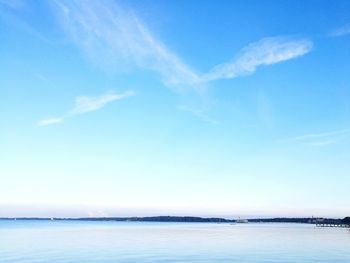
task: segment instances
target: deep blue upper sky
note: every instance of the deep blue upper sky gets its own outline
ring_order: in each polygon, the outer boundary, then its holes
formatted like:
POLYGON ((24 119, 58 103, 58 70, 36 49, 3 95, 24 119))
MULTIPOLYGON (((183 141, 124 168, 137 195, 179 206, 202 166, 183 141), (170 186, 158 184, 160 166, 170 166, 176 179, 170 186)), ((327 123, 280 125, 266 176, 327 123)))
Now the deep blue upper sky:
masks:
POLYGON ((0 0, 0 96, 1 100, 0 159, 0 216, 59 216, 181 214, 236 216, 294 215, 299 216, 345 216, 350 199, 348 192, 350 166, 350 1, 200 1, 59 1, 14 1, 0 0))

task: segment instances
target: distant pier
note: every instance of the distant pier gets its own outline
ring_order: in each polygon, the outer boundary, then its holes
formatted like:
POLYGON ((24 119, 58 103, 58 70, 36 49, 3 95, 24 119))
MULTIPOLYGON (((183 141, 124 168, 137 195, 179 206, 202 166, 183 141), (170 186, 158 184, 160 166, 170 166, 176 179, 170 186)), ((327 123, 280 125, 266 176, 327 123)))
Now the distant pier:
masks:
POLYGON ((308 222, 311 223, 312 223, 316 225, 316 227, 332 227, 345 228, 349 228, 350 226, 350 224, 349 217, 342 219, 335 219, 317 218, 313 218, 308 222))
POLYGON ((346 224, 338 223, 316 223, 316 226, 319 227, 335 227, 346 228, 350 228, 350 225, 346 224))

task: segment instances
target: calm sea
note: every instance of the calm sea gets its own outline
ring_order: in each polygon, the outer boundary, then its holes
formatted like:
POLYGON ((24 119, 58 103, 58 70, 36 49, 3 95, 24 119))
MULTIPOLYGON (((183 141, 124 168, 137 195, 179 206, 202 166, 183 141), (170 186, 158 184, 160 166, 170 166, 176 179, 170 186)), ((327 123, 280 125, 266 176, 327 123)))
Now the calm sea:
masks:
POLYGON ((117 222, 84 222, 62 221, 0 221, 0 262, 49 262, 53 263, 60 262, 159 262, 308 262, 350 262, 350 230, 337 228, 317 228, 312 225, 294 224, 234 224, 167 223, 117 222))

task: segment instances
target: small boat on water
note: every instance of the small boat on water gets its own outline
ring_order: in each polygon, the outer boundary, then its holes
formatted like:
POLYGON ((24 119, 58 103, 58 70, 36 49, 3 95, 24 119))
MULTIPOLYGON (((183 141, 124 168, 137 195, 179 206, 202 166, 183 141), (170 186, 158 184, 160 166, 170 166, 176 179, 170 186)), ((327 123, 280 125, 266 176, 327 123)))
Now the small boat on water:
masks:
POLYGON ((242 219, 240 218, 236 220, 236 223, 247 223, 250 222, 246 219, 242 219))

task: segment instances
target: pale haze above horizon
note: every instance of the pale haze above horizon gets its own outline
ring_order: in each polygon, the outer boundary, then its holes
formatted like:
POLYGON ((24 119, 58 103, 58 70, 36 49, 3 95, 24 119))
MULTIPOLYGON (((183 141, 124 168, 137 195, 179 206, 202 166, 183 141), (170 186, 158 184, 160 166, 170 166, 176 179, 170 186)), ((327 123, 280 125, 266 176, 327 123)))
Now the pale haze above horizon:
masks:
POLYGON ((0 96, 1 100, 0 155, 0 217, 76 217, 174 215, 239 217, 266 217, 273 216, 302 217, 349 217, 350 193, 350 0, 231 1, 109 0, 96 1, 46 0, 42 1, 0 0, 0 96))

